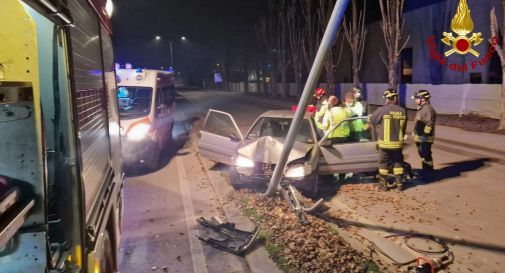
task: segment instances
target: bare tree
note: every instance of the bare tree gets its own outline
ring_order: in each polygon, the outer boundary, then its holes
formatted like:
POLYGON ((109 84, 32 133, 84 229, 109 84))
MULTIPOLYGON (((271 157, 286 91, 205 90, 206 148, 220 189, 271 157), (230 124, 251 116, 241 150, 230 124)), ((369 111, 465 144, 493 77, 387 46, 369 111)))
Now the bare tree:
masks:
POLYGON ((276 69, 280 75, 281 79, 282 92, 281 94, 283 98, 287 97, 289 93, 288 85, 287 80, 287 74, 290 63, 289 55, 288 30, 288 8, 286 0, 279 0, 276 25, 275 45, 276 69))
POLYGON ((398 83, 398 79, 397 72, 398 74, 399 57, 401 52, 408 43, 410 36, 406 38, 402 45, 399 44, 402 42, 402 34, 404 26, 403 12, 404 0, 379 0, 382 17, 381 25, 387 50, 387 60, 382 49, 380 53, 379 52, 381 58, 388 70, 388 78, 390 87, 397 88, 398 83), (384 6, 384 1, 386 2, 386 6, 384 6))
POLYGON ((495 44, 496 50, 500 58, 502 66, 502 81, 501 104, 501 109, 500 120, 498 130, 505 130, 505 50, 504 45, 505 47, 505 36, 503 32, 503 29, 505 29, 505 0, 502 0, 502 5, 504 13, 504 17, 503 21, 502 26, 502 31, 500 32, 497 19, 496 14, 495 8, 492 9, 490 14, 491 20, 491 28, 492 38, 497 40, 491 40, 491 44, 495 44), (503 37, 502 43, 498 45, 498 40, 500 36, 503 37))
POLYGON ((352 0, 352 14, 351 23, 344 20, 343 24, 344 28, 345 37, 351 49, 352 57, 353 85, 354 87, 359 88, 360 84, 360 76, 359 76, 361 68, 367 31, 365 26, 366 6, 366 0, 364 2, 364 6, 365 8, 358 13, 357 0, 352 0))
POLYGON ((305 34, 306 34, 303 45, 304 48, 303 53, 303 59, 305 67, 305 71, 310 71, 318 49, 322 35, 319 30, 319 23, 318 18, 314 15, 316 8, 314 3, 317 3, 313 0, 300 0, 300 10, 304 20, 303 24, 303 28, 305 28, 305 34))
MULTIPOLYGON (((334 90, 335 78, 335 72, 338 65, 340 63, 343 50, 344 43, 342 41, 339 52, 334 44, 325 61, 326 80, 328 86, 328 90, 334 90)), ((323 34, 324 36, 325 27, 330 19, 334 4, 335 4, 333 0, 319 0, 318 15, 319 21, 321 22, 319 30, 319 35, 318 37, 319 41, 323 34)), ((337 41, 341 30, 339 27, 335 40, 337 41)))
MULTIPOLYGON (((259 78, 263 78, 263 89, 266 94, 267 90, 264 72, 264 68, 266 63, 273 63, 276 61, 273 57, 273 50, 275 46, 275 40, 273 12, 266 16, 261 18, 259 23, 256 27, 256 34, 259 41, 262 53, 259 60, 259 65, 256 70, 257 70, 258 82, 259 78), (260 77, 260 73, 262 74, 260 77)), ((272 75, 272 88, 274 89, 276 85, 276 74, 275 71, 272 75)), ((258 85, 258 92, 260 92, 259 83, 258 85)), ((276 93, 273 89, 271 93, 276 93)), ((270 9, 272 12, 273 8, 270 9)))
POLYGON ((305 41, 307 29, 302 22, 298 19, 297 12, 296 1, 293 1, 288 8, 287 17, 289 47, 290 49, 291 64, 293 68, 295 76, 295 81, 297 90, 297 94, 300 95, 302 90, 301 86, 302 82, 303 65, 304 65, 303 61, 305 50, 305 41))

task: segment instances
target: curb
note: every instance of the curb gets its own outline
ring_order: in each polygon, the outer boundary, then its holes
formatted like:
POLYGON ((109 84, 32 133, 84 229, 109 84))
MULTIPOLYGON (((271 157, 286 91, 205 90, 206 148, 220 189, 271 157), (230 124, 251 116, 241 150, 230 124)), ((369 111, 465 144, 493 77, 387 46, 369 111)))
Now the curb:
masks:
MULTIPOLYGON (((203 167, 204 171, 212 185, 215 193, 222 208, 228 220, 236 224, 240 228, 246 227, 246 229, 252 230, 255 225, 246 217, 242 215, 242 212, 239 208, 238 204, 225 202, 226 200, 235 190, 228 184, 220 186, 210 174, 205 166, 199 153, 196 153, 198 159, 203 167)), ((247 264, 251 273, 283 273, 271 259, 267 251, 263 245, 258 245, 243 257, 247 264)))

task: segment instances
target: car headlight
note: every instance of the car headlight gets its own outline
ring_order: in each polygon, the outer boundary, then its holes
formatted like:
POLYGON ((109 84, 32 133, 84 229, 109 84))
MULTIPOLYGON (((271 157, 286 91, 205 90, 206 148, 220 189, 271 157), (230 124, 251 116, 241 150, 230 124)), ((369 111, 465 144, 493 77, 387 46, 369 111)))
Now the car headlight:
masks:
POLYGON ((235 165, 239 167, 246 167, 251 168, 255 166, 254 162, 250 159, 246 158, 247 157, 241 156, 239 154, 235 160, 235 165))
POLYGON ((127 131, 127 136, 129 140, 139 141, 140 140, 144 139, 148 133, 150 129, 150 124, 143 123, 140 123, 136 124, 127 131))
POLYGON ((296 165, 296 166, 288 168, 285 174, 285 177, 290 178, 299 178, 303 177, 307 175, 306 168, 304 165, 296 165))

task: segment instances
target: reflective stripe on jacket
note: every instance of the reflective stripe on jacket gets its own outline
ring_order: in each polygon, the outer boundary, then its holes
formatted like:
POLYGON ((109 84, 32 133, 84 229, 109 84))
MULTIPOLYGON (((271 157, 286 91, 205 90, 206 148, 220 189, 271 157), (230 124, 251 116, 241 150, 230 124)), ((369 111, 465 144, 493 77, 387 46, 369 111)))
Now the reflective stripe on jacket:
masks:
POLYGON ((403 148, 403 144, 405 132, 407 124, 406 112, 404 108, 394 104, 389 104, 383 106, 379 108, 371 115, 370 120, 371 124, 377 126, 377 132, 378 144, 380 148, 385 149, 399 149, 403 148))
POLYGON ((436 112, 433 107, 429 104, 424 104, 417 110, 414 126, 414 134, 415 142, 426 142, 433 143, 435 134, 436 112), (420 139, 423 137, 425 139, 420 139))

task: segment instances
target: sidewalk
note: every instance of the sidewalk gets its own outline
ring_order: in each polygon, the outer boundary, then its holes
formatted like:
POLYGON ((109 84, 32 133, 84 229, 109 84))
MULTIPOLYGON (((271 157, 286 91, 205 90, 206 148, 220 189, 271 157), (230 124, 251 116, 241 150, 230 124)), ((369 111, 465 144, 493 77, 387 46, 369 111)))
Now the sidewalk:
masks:
MULTIPOLYGON (((502 158, 505 159, 505 135, 467 131, 458 128, 445 126, 436 125, 436 143, 438 139, 441 142, 455 145, 471 147, 472 148, 494 153, 501 154, 502 158)), ((271 105, 274 107, 290 108, 294 105, 297 105, 298 101, 291 99, 284 100, 277 98, 255 96, 243 94, 238 95, 255 100, 265 105, 271 105)), ((408 131, 412 132, 413 120, 409 120, 408 131)))
MULTIPOLYGON (((333 183, 323 190, 326 201, 331 208, 327 215, 341 226, 348 226, 353 234, 362 239, 365 245, 372 242, 399 254, 390 244, 393 242, 416 257, 422 255, 412 251, 406 247, 402 235, 415 233, 435 236, 448 244, 455 257, 455 261, 449 267, 447 272, 469 273, 473 272, 492 273, 502 272, 501 267, 505 265, 505 239, 502 232, 505 227, 505 201, 503 197, 505 190, 502 183, 505 170, 505 135, 466 131, 458 128, 443 126, 436 126, 436 138, 434 148, 436 179, 432 181, 414 180, 407 184, 407 189, 400 193, 392 191, 382 192, 376 190, 374 178, 357 176, 343 183, 333 183), (389 236, 393 236, 396 240, 385 240, 389 236)), ((273 98, 261 98, 239 94, 246 98, 272 107, 289 108, 296 102, 288 102, 273 98)), ((405 158, 415 168, 421 165, 415 145, 408 145, 404 150, 405 158)), ((412 131, 413 121, 409 121, 408 131, 412 131)), ((417 246, 422 243, 418 239, 417 246)))

